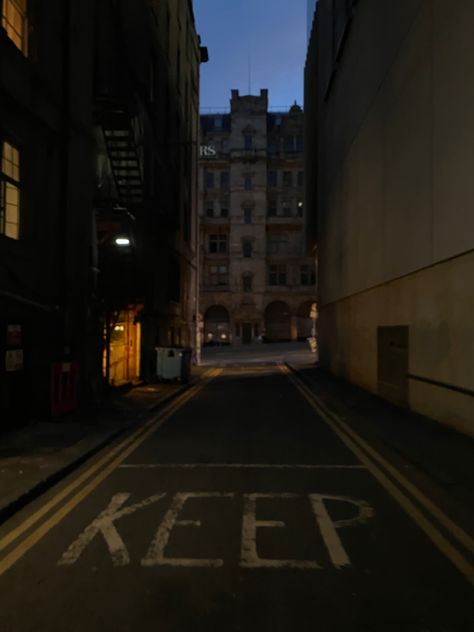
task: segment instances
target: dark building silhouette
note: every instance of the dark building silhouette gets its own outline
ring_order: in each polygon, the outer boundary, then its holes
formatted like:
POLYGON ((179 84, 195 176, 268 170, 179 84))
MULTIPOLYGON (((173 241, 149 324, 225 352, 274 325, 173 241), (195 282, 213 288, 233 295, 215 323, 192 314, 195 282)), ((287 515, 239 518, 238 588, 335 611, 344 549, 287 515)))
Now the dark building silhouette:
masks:
POLYGON ((0 430, 19 421, 62 412, 99 396, 104 376, 112 385, 152 376, 156 344, 191 344, 196 280, 195 263, 199 61, 206 56, 195 30, 192 3, 186 0, 162 2, 122 0, 36 0, 1 0, 0 57, 0 144, 2 156, 0 179, 0 430))

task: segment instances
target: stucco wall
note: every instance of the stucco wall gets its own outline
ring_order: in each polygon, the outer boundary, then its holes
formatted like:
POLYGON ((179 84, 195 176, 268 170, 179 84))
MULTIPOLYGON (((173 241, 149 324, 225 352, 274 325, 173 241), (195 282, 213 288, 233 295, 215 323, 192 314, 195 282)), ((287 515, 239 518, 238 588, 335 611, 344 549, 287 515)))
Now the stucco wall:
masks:
POLYGON ((446 3, 433 2, 378 3, 377 10, 371 0, 360 3, 329 98, 325 116, 327 161, 325 167, 325 193, 321 216, 321 300, 327 303, 417 270, 474 248, 474 179, 471 174, 474 157, 474 83, 468 79, 474 69, 474 48, 472 44, 472 25, 474 21, 474 3, 468 0, 446 3), (370 37, 375 28, 377 49, 370 50, 370 37), (377 87, 373 75, 381 81, 377 87))
MULTIPOLYGON (((326 306, 321 310, 318 323, 322 360, 327 363, 332 371, 375 393, 377 392, 377 326, 409 325, 409 373, 418 377, 474 391, 474 338, 473 334, 474 288, 471 281, 474 277, 474 253, 470 253, 326 306)), ((411 408, 474 436, 474 397, 417 380, 409 379, 409 403, 411 408)))

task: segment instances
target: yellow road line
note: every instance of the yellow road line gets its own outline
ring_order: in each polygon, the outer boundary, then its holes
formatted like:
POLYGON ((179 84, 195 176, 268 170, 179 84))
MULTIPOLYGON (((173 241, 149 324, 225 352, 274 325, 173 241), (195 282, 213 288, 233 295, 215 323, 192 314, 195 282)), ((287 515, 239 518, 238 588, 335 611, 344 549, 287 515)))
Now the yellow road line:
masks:
POLYGON ((17 527, 0 539, 0 552, 10 545, 76 489, 85 482, 119 453, 131 444, 135 445, 137 441, 143 441, 173 414, 199 392, 211 380, 219 374, 221 370, 211 369, 205 373, 199 382, 174 400, 161 411, 118 445, 110 450, 100 459, 34 513, 17 527))
POLYGON ((286 366, 280 364, 280 369, 293 383, 310 405, 341 440, 367 468, 376 479, 432 541, 442 554, 446 556, 463 575, 474 587, 474 566, 467 561, 464 557, 420 510, 401 489, 394 484, 369 456, 369 454, 380 463, 401 486, 406 488, 425 508, 435 518, 441 523, 452 536, 456 538, 470 550, 471 538, 443 512, 392 466, 341 420, 327 409, 317 396, 298 378, 294 376, 286 366))

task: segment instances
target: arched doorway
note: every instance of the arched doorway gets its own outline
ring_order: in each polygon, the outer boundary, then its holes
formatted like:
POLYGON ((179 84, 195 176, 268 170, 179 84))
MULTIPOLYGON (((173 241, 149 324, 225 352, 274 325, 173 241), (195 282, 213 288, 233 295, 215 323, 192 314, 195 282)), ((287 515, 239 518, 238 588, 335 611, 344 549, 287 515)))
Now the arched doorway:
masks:
POLYGON ((224 306, 218 305, 210 306, 205 313, 204 322, 204 345, 226 344, 230 344, 230 319, 228 310, 224 306))
POLYGON ((310 317, 311 307, 314 301, 309 300, 302 303, 299 307, 297 311, 297 336, 298 340, 305 340, 312 335, 313 320, 310 317))
POLYGON ((264 337, 266 341, 287 341, 291 340, 291 312, 288 304, 282 301, 274 301, 267 306, 264 313, 265 331, 264 337))

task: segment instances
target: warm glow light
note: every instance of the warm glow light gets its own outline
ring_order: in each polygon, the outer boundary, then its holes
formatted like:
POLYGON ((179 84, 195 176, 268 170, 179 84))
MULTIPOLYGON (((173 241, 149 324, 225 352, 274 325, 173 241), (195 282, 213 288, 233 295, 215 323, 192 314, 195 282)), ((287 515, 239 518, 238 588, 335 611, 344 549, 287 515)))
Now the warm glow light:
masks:
POLYGON ((298 206, 299 208, 303 207, 303 202, 300 201, 298 204, 298 206))
POLYGON ((129 246, 130 244, 130 240, 127 238, 123 237, 119 237, 115 239, 115 244, 119 246, 129 246))

